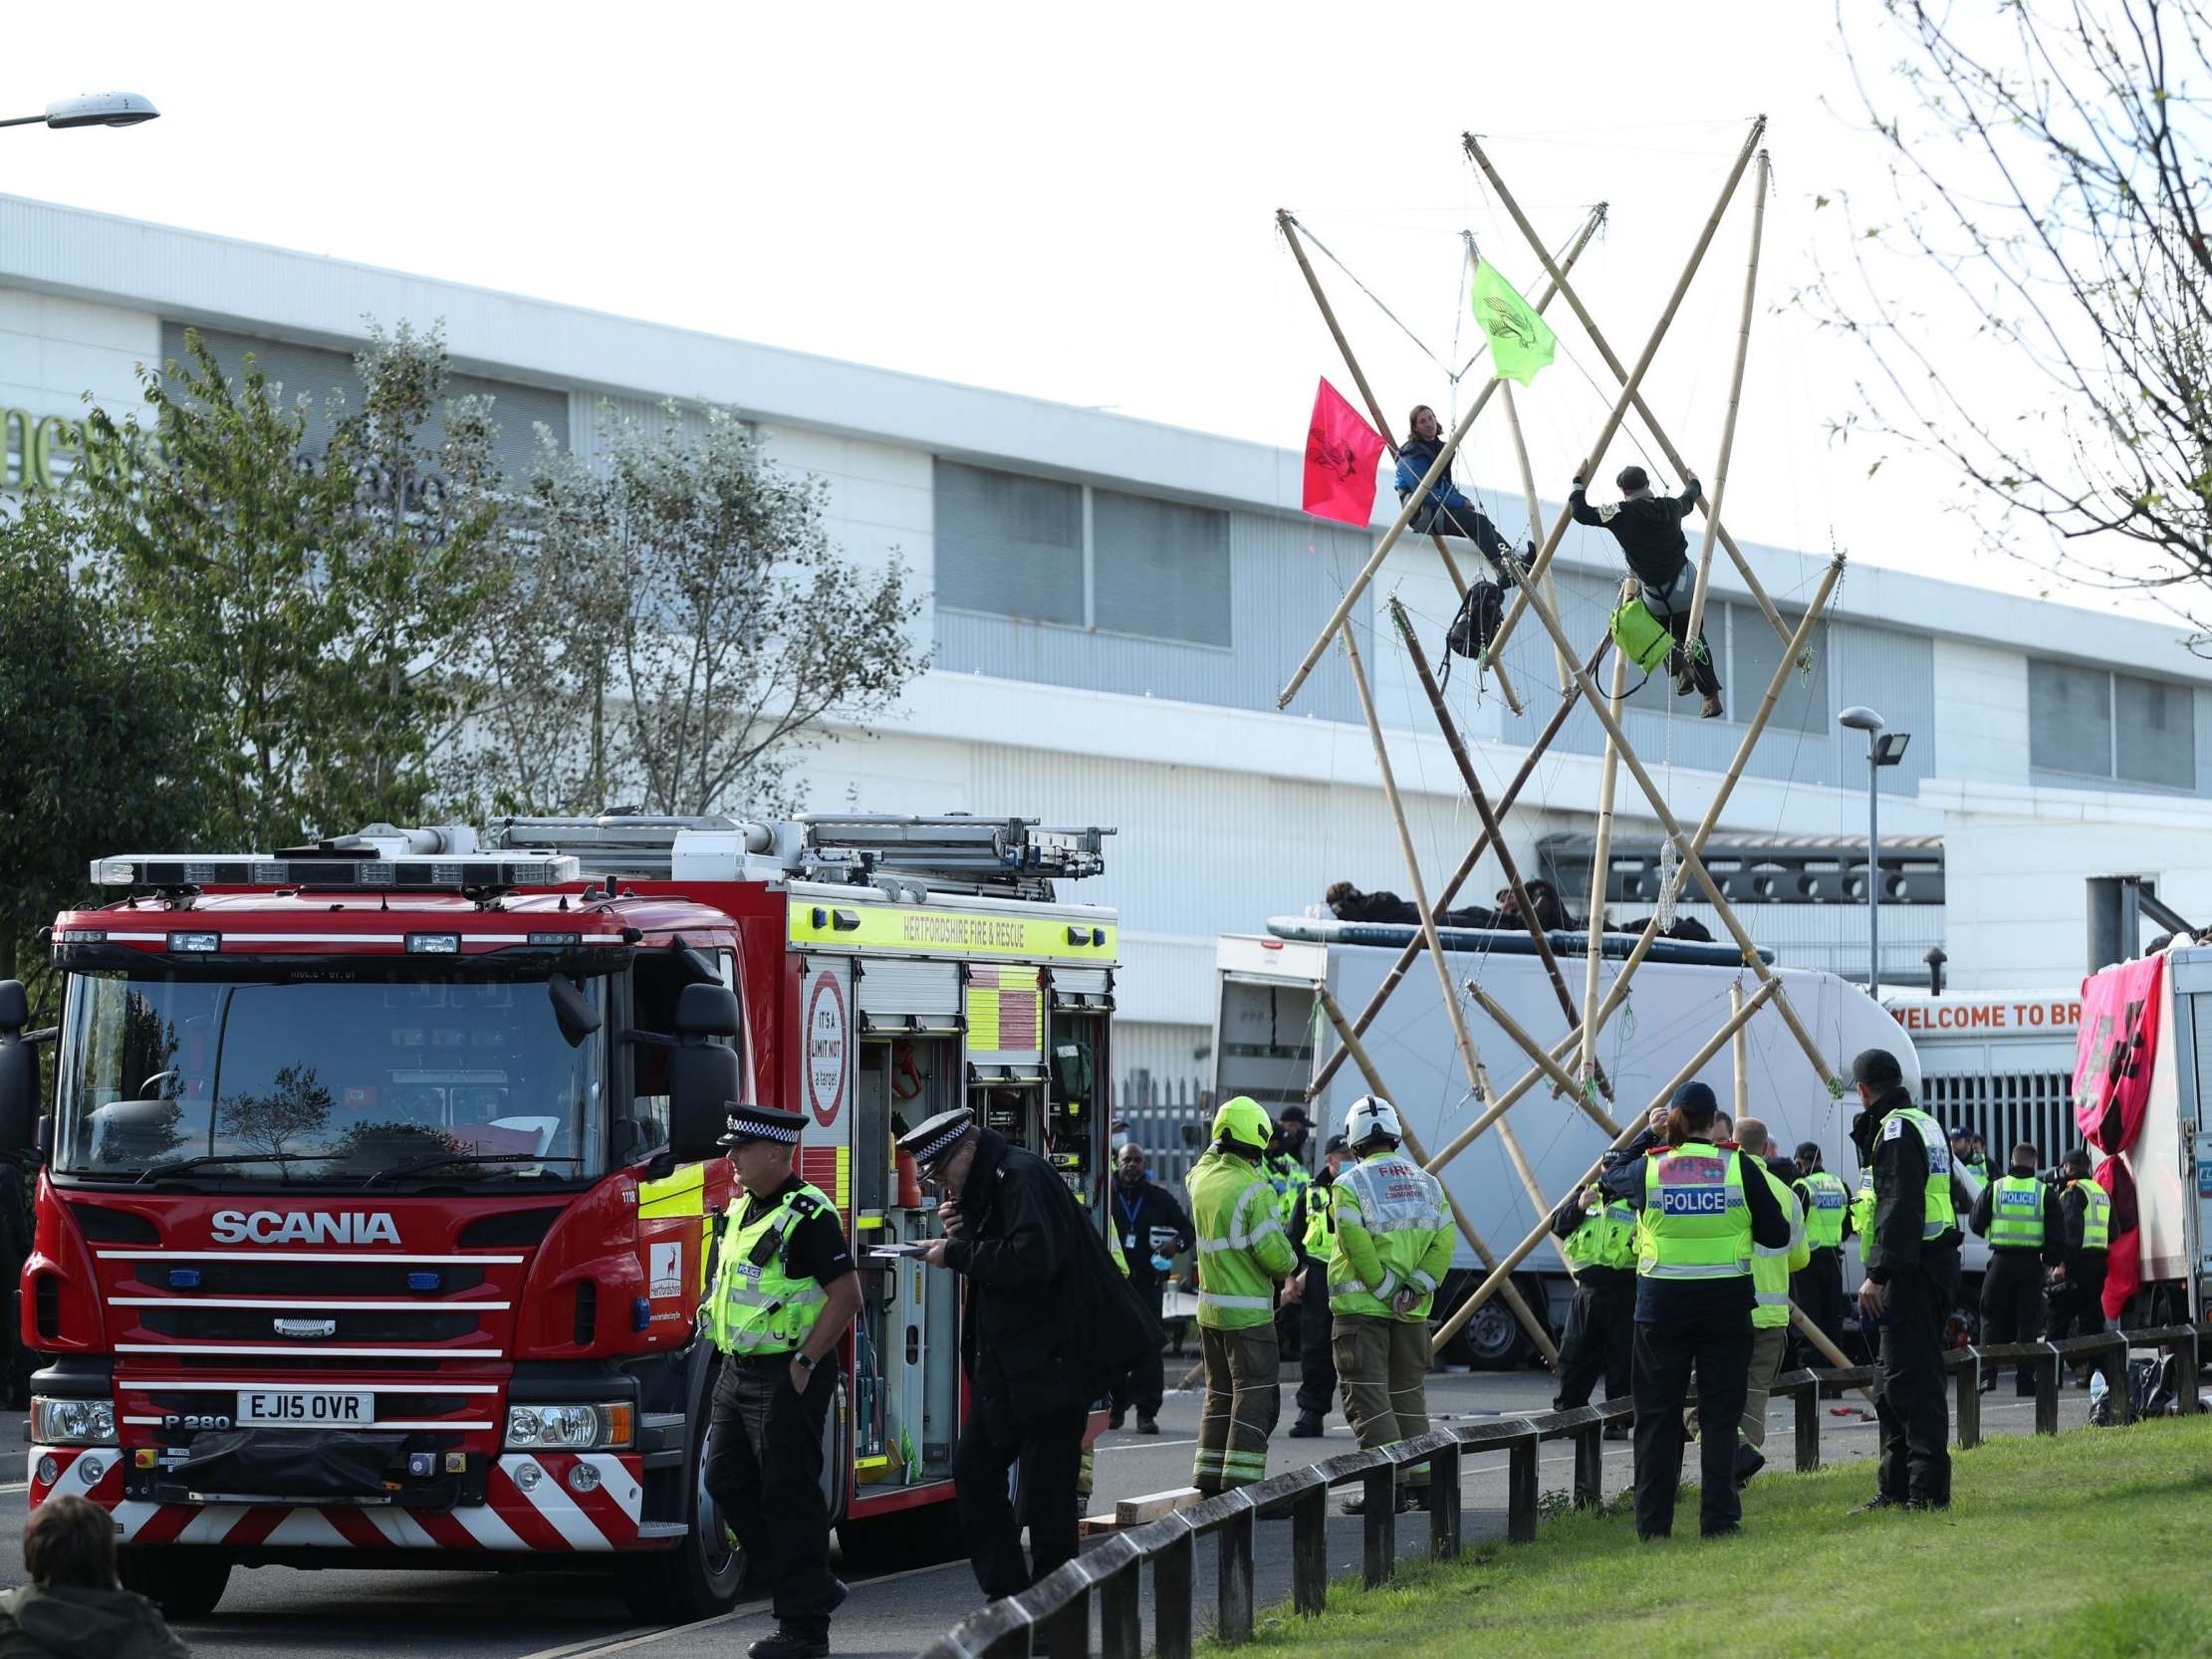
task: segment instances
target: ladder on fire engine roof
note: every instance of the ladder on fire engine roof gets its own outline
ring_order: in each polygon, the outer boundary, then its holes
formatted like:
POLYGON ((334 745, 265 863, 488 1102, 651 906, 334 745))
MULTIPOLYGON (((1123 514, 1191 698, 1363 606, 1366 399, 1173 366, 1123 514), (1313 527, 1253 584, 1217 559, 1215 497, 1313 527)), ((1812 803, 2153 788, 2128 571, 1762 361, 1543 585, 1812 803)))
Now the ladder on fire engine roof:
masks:
POLYGON ((511 817, 494 822, 485 837, 492 845, 521 844, 577 855, 590 873, 672 879, 679 836, 728 837, 742 853, 748 879, 772 872, 787 878, 863 885, 903 878, 941 890, 1008 893, 1049 901, 1054 879, 1078 879, 1104 870, 1103 844, 1111 828, 1042 828, 1036 821, 966 816, 811 815, 773 826, 720 816, 660 816, 614 814, 597 817, 511 817))

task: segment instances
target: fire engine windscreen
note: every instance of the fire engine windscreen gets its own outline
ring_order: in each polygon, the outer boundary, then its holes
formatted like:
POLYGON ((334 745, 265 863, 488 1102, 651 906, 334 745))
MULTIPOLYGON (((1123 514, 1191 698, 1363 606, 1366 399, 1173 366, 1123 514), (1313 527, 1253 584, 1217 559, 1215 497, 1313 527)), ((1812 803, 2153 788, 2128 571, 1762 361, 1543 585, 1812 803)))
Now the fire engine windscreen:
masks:
POLYGON ((73 973, 62 1035, 55 1169, 61 1176, 136 1179, 151 1169, 194 1163, 193 1178, 251 1185, 404 1186, 421 1181, 522 1185, 592 1177, 604 1169, 602 1037, 579 1024, 604 1024, 606 979, 573 980, 566 1031, 547 979, 366 978, 331 981, 225 980, 154 973, 73 973), (602 1018, 577 1021, 579 998, 602 1018))

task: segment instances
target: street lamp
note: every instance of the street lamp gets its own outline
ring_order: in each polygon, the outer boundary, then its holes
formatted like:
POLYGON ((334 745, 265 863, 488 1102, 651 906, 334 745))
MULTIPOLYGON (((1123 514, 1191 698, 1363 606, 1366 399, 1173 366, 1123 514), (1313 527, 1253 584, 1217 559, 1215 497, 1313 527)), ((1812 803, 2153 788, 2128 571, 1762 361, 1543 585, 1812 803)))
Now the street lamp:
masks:
POLYGON ((61 129, 96 125, 126 126, 157 118, 160 112, 141 95, 111 92, 61 100, 49 105, 43 114, 0 119, 0 126, 42 123, 52 128, 61 129))
POLYGON ((1867 866, 1869 942, 1869 993, 1878 999, 1879 973, 1879 904, 1881 896, 1878 830, 1878 769, 1899 764, 1909 741, 1909 733, 1884 733, 1882 717, 1870 708, 1856 704, 1839 713, 1839 723, 1845 728, 1864 731, 1868 739, 1868 853, 1867 866))

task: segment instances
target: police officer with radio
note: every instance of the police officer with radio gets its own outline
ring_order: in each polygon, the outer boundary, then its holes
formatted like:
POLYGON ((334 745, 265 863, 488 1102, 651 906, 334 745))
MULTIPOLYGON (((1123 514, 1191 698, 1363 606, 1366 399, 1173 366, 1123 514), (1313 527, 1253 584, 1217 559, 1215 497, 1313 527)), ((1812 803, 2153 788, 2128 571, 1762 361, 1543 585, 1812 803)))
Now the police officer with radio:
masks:
MULTIPOLYGON (((1609 1197, 1593 1187, 1569 1195, 1554 1214, 1552 1232, 1575 1271, 1575 1289, 1560 1348, 1555 1410, 1587 1405, 1600 1376, 1607 1402, 1629 1393, 1636 1283, 1636 1210, 1623 1198, 1609 1197)), ((1626 1424, 1608 1423, 1602 1434, 1609 1439, 1627 1438, 1626 1424)))
POLYGON ((1941 1125, 1913 1103, 1895 1056, 1871 1048, 1853 1059, 1851 1076, 1862 1104, 1850 1131, 1862 1167, 1871 1175, 1871 1215, 1861 1238, 1866 1274, 1857 1299, 1862 1327, 1879 1331, 1874 1395, 1881 1436, 1877 1494, 1858 1510, 1947 1508, 1950 1499, 1948 1411, 1941 1357, 1943 1328, 1958 1292, 1960 1233, 1953 1196, 1950 1148, 1941 1125))
POLYGON ((825 1422, 836 1390, 834 1355, 861 1301, 847 1238, 832 1200, 797 1176, 793 1166, 805 1114, 738 1103, 729 1110, 723 1145, 744 1196, 721 1226, 714 1279, 701 1311, 705 1333, 724 1356, 714 1389, 704 1487, 738 1540, 749 1568, 770 1590, 777 1631, 750 1644, 749 1659, 818 1659, 829 1652, 829 1617, 847 1593, 829 1567, 829 1516, 823 1487, 825 1422))
MULTIPOLYGON (((1983 1277, 1980 1303, 1980 1340, 1989 1345, 2036 1341, 2044 1327, 2044 1269, 2062 1262, 2062 1226, 2057 1191, 2038 1177, 2039 1153, 2034 1146, 2023 1142, 2012 1149, 2008 1173, 1983 1185, 1974 1200, 1969 1223, 1975 1233, 1989 1241, 1992 1256, 1983 1277)), ((2023 1363, 2016 1370, 2016 1393, 2023 1398, 2034 1394, 2034 1368, 2023 1363)), ((1983 1392, 1996 1389, 1994 1368, 1982 1380, 1983 1392)))
POLYGON ((1637 1214, 1637 1278, 1631 1379, 1634 1406, 1634 1504, 1639 1539, 1670 1536, 1679 1484, 1692 1365, 1699 1377, 1700 1531, 1706 1538, 1733 1533, 1740 1527, 1737 1451, 1753 1344, 1754 1248, 1784 1249, 1792 1243, 1792 1224, 1758 1162, 1739 1150, 1715 1145, 1717 1101, 1709 1085, 1692 1081, 1677 1089, 1670 1107, 1653 1113, 1650 1129, 1607 1164, 1598 1186, 1604 1198, 1624 1200, 1637 1214), (1662 1126, 1667 1144, 1634 1156, 1662 1126))
POLYGON ((2107 1271, 2112 1205, 2110 1196, 2092 1176, 2089 1150, 2078 1146, 2068 1152, 2062 1171, 2065 1183, 2060 1199, 2063 1260, 2053 1272, 2048 1337, 2058 1341, 2071 1335, 2101 1333, 2105 1327, 2102 1295, 2107 1271))
MULTIPOLYGON (((1791 1297, 1810 1321, 1841 1349, 1843 1344, 1843 1244, 1848 1229, 1850 1190, 1841 1178, 1825 1169, 1823 1151, 1817 1142, 1805 1141, 1796 1147, 1794 1189, 1801 1204, 1810 1256, 1807 1266, 1792 1277, 1791 1297)), ((1801 1337, 1800 1363, 1825 1366, 1829 1359, 1801 1337)))

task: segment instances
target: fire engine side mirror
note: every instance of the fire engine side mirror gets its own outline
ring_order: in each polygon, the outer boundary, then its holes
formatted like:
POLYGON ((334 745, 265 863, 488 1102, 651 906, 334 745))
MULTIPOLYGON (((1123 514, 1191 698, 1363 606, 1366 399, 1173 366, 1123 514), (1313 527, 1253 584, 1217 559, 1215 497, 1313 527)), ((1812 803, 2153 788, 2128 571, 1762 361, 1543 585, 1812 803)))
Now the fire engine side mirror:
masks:
POLYGON ((0 1150, 12 1151, 28 1149, 33 1144, 37 1111, 38 1066, 34 1045, 24 1040, 23 1031, 29 1020, 28 998, 20 980, 0 980, 0 1150))
POLYGON ((739 1028, 739 1007, 734 993, 719 984, 685 986, 678 995, 674 1022, 678 1038, 668 1064, 669 1119, 668 1146, 676 1162, 692 1162, 718 1156, 730 1104, 745 1097, 740 1082, 740 1063, 735 1049, 715 1040, 736 1038, 739 1028))

